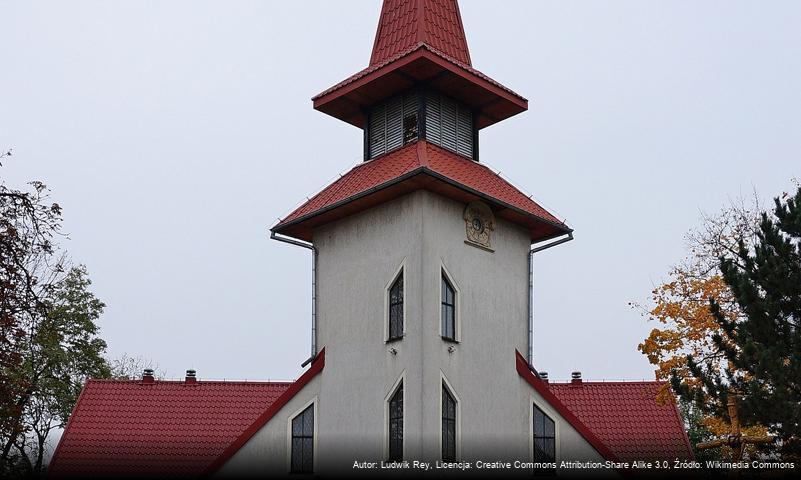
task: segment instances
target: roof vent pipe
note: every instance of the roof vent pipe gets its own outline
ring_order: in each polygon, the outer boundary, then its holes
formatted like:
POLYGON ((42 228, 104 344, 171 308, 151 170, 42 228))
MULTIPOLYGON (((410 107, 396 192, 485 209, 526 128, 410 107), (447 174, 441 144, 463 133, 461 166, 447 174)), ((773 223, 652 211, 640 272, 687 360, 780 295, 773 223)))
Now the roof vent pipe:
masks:
POLYGON ((192 369, 189 369, 187 370, 186 371, 185 382, 188 383, 197 383, 196 370, 192 369))
POLYGON ((147 368, 143 370, 142 383, 148 384, 153 383, 154 383, 154 370, 151 368, 147 368))
POLYGON ((548 383, 549 381, 549 376, 548 372, 544 371, 539 371, 541 372, 538 372, 540 380, 544 381, 542 382, 548 383))
POLYGON ((580 371, 573 371, 571 375, 571 384, 578 385, 582 384, 582 376, 580 371))

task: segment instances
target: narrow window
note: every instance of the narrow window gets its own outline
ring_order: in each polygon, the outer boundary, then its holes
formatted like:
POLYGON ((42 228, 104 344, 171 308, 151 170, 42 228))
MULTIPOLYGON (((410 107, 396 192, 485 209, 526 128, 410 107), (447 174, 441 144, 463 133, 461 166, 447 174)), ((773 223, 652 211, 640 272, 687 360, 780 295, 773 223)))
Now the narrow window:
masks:
POLYGON ((456 401, 443 383, 442 390, 442 461, 452 461, 456 460, 456 401))
POLYGON ((441 282, 441 320, 442 324, 441 329, 441 334, 444 339, 455 340, 455 292, 453 287, 443 272, 441 282))
POLYGON ((314 405, 312 404, 292 420, 291 467, 291 473, 313 473, 314 437, 314 405))
MULTIPOLYGON (((541 409, 534 405, 533 432, 533 441, 534 445, 533 458, 534 463, 555 462, 555 425, 553 420, 544 413, 541 409)), ((554 473, 553 469, 546 468, 544 469, 538 469, 537 472, 543 474, 549 474, 554 473)))
POLYGON ((388 340, 394 340, 403 337, 403 309, 404 311, 403 271, 401 271, 397 278, 390 288, 389 293, 389 333, 388 340))
POLYGON ((388 461, 397 461, 402 460, 403 454, 403 385, 402 382, 389 402, 389 452, 388 461))

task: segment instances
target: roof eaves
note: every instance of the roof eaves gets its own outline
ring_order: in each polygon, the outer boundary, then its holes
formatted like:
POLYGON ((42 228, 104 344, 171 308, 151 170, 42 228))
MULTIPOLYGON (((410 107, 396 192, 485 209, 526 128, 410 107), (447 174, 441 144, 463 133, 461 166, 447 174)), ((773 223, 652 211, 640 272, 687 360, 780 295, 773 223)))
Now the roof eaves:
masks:
POLYGON ((524 102, 529 102, 526 98, 471 66, 464 63, 431 46, 424 42, 420 42, 410 47, 375 65, 371 65, 314 96, 310 100, 315 101, 336 91, 401 59, 419 50, 425 50, 472 75, 477 77, 489 83, 524 102))
POLYGON ((367 196, 378 191, 402 182, 426 170, 424 166, 419 166, 397 177, 341 200, 303 215, 286 223, 280 222, 271 229, 272 232, 280 233, 280 230, 303 222, 309 219, 330 211, 367 196))
POLYGON ((511 210, 517 213, 537 220, 564 231, 559 235, 567 233, 572 233, 573 229, 561 222, 555 222, 507 203, 493 196, 467 186, 444 175, 430 169, 426 169, 426 173, 444 182, 503 207, 511 210))
MULTIPOLYGON (((573 232, 573 229, 560 222, 555 222, 519 208, 500 200, 493 196, 474 189, 435 171, 429 167, 422 165, 406 173, 381 184, 375 186, 339 201, 308 213, 286 223, 280 222, 271 228, 272 232, 278 233, 285 228, 298 224, 362 198, 381 190, 402 182, 419 174, 425 174, 443 182, 524 216, 535 219, 560 230, 559 234, 553 236, 558 236, 573 232)), ((542 239, 546 240, 551 237, 542 239)))

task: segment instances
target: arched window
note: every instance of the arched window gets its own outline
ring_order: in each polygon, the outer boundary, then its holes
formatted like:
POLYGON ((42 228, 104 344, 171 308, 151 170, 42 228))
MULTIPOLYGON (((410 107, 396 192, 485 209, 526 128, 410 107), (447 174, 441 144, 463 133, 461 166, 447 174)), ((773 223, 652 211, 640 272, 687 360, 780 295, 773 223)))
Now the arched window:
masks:
POLYGON ((314 403, 292 419, 291 458, 291 473, 313 473, 314 443, 314 403))
POLYGON ((404 309, 404 290, 403 271, 402 269, 395 281, 391 286, 389 292, 389 310, 388 315, 389 319, 388 334, 388 340, 400 339, 403 335, 404 309))
POLYGON ((401 383, 394 394, 389 401, 389 426, 388 430, 389 434, 389 450, 388 461, 394 461, 403 460, 403 433, 404 429, 403 392, 403 383, 401 383))
POLYGON ((441 435, 442 451, 442 461, 452 461, 456 460, 456 418, 457 412, 456 405, 456 401, 443 382, 442 389, 442 431, 441 435))
MULTIPOLYGON (((536 463, 551 462, 555 462, 555 422, 549 417, 538 407, 534 404, 533 411, 533 461, 536 463)), ((541 473, 551 473, 552 469, 541 469, 541 473)))
POLYGON ((456 340, 456 307, 455 309, 456 295, 455 290, 443 271, 441 281, 441 334, 443 338, 450 340, 456 340))

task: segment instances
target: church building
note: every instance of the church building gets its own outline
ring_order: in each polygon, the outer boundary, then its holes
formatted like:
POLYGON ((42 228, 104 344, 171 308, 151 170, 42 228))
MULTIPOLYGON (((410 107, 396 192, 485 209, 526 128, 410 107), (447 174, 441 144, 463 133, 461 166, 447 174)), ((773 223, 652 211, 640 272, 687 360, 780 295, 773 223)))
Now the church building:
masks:
MULTIPOLYGON (((364 130, 363 161, 272 226, 273 248, 305 248, 313 258, 311 349, 303 374, 294 382, 203 381, 191 370, 183 381, 158 381, 147 371, 140 380, 88 380, 50 464, 51 476, 105 474, 177 477, 364 473, 371 464, 391 466, 417 461, 434 465, 482 461, 519 463, 504 473, 530 476, 535 473, 585 475, 587 471, 565 468, 560 462, 622 462, 691 459, 692 451, 675 403, 657 401, 660 382, 589 382, 576 371, 569 383, 552 382, 532 365, 532 260, 535 253, 573 239, 572 229, 481 162, 480 131, 527 110, 528 100, 474 68, 456 0, 384 0, 368 67, 312 98, 315 109, 364 130)), ((599 473, 615 477, 626 472, 609 468, 599 473)))

